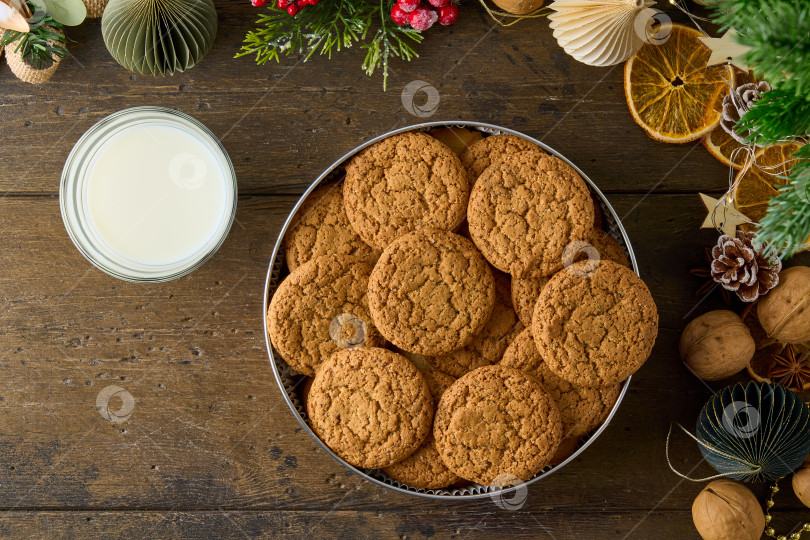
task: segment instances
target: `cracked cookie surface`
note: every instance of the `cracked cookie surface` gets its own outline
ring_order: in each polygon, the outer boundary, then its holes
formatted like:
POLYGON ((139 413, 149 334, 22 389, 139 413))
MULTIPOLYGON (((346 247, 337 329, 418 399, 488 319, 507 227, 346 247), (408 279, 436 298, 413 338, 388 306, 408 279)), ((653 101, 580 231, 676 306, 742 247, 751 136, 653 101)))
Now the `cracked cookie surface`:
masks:
POLYGON ((530 329, 525 329, 515 340, 504 353, 500 365, 517 369, 535 378, 551 395, 560 410, 563 427, 563 437, 579 437, 592 430, 599 415, 604 410, 600 392, 598 388, 583 387, 575 385, 560 378, 550 370, 544 361, 534 342, 530 329))
POLYGON ((462 164, 467 171, 470 182, 474 183, 484 170, 494 162, 506 158, 515 152, 534 151, 545 153, 541 147, 521 137, 510 135, 492 135, 470 144, 460 157, 462 164))
POLYGON ((401 236, 424 227, 429 227, 450 230, 458 226, 463 220, 469 195, 467 174, 459 159, 449 147, 427 134, 415 132, 407 132, 391 136, 365 149, 355 156, 346 167, 346 177, 343 190, 345 210, 353 228, 366 243, 381 250, 401 236))
POLYGON ((495 283, 495 302, 492 313, 484 326, 476 335, 469 344, 462 348, 443 355, 428 357, 429 363, 437 370, 455 377, 459 377, 476 368, 498 363, 507 347, 523 328, 512 306, 509 276, 496 270, 493 271, 495 283))
POLYGON ((267 328, 273 346, 290 366, 300 373, 311 376, 315 374, 315 368, 340 347, 338 342, 345 346, 380 346, 386 343, 374 326, 368 310, 367 287, 372 267, 367 261, 344 255, 327 255, 313 259, 298 268, 284 279, 273 295, 267 312, 267 328))
POLYGON ((530 328, 535 305, 544 285, 549 281, 550 277, 537 276, 539 277, 517 278, 513 277, 511 281, 511 296, 514 308, 520 320, 526 326, 530 328))
POLYGON ((600 403, 599 412, 594 421, 594 428, 598 427, 607 420, 620 395, 623 385, 620 383, 613 385, 599 388, 600 396, 600 403))
POLYGON ((542 469, 552 457, 562 437, 560 413, 549 393, 532 377, 514 369, 498 365, 481 367, 461 377, 444 393, 437 408, 434 423, 436 446, 445 464, 462 478, 487 485, 507 483, 516 479, 527 480, 542 469))
POLYGON ((386 248, 372 271, 368 287, 369 311, 376 327, 384 337, 400 349, 420 355, 441 355, 467 345, 483 327, 492 312, 495 300, 494 281, 489 267, 470 241, 458 235, 429 227, 407 235, 397 240, 386 248))
POLYGON ((291 272, 308 261, 319 256, 331 254, 356 256, 374 262, 381 253, 364 242, 351 226, 343 206, 343 194, 342 183, 331 183, 318 188, 310 194, 296 213, 285 236, 284 243, 287 266, 291 272))
POLYGON ((429 371, 422 371, 429 388, 431 396, 435 404, 437 404, 443 393, 455 382, 456 378, 444 373, 434 370, 429 371))
MULTIPOLYGON (((432 433, 430 433, 424 443, 412 454, 402 461, 384 469, 383 472, 395 480, 412 487, 427 489, 438 489, 446 487, 458 481, 460 478, 446 467, 439 456, 432 433)), ((428 384, 435 408, 442 395, 452 384, 457 379, 435 370, 422 372, 428 384)))
MULTIPOLYGON (((538 276, 539 277, 512 278, 511 285, 511 296, 513 304, 520 320, 526 327, 530 327, 535 305, 544 285, 549 281, 550 277, 538 276)), ((596 249, 599 255, 599 259, 611 260, 629 268, 630 264, 625 253, 618 242, 602 230, 593 229, 589 244, 596 249)), ((578 260, 589 256, 586 252, 578 253, 578 260)))
MULTIPOLYGON (((598 259, 611 261, 626 267, 631 268, 628 258, 618 241, 605 232, 600 229, 594 229, 591 235, 589 242, 594 249, 598 252, 598 259)), ((591 256, 586 252, 582 252, 576 260, 583 260, 591 256)))
POLYGON ((404 357, 386 349, 364 347, 356 349, 338 351, 320 366, 314 378, 307 403, 307 411, 314 430, 328 447, 351 465, 364 468, 380 468, 392 465, 408 457, 425 441, 429 433, 434 409, 427 383, 421 373, 404 357))
POLYGON ((535 307, 531 328, 537 347, 549 368, 561 378, 582 386, 604 386, 619 383, 634 373, 649 357, 657 335, 658 315, 654 301, 644 282, 631 270, 612 261, 602 260, 593 273, 587 272, 589 261, 579 262, 554 275, 544 287, 535 307))
POLYGON ((471 238, 484 256, 493 266, 518 278, 541 275, 550 275, 562 268, 563 251, 570 242, 589 239, 594 221, 593 203, 587 185, 573 168, 558 158, 536 151, 516 153, 488 167, 480 176, 471 191, 467 215, 471 238))

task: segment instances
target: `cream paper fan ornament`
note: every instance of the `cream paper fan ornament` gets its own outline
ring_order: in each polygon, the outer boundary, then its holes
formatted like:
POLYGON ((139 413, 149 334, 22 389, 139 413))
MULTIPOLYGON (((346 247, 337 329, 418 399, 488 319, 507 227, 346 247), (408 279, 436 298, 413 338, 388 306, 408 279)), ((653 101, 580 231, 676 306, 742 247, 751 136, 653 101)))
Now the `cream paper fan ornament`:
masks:
POLYGON ((559 44, 567 53, 579 61, 592 66, 610 66, 624 61, 633 56, 645 42, 653 16, 658 12, 648 6, 655 4, 654 0, 555 0, 549 7, 555 12, 548 16, 553 33, 559 44))

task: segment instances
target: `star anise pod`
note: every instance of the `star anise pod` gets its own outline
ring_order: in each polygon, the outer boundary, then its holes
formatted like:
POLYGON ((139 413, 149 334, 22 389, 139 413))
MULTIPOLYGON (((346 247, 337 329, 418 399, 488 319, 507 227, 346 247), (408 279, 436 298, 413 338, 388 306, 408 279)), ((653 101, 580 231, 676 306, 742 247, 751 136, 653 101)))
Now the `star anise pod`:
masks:
POLYGON ((810 389, 810 352, 806 351, 799 351, 797 347, 793 344, 787 344, 781 353, 772 356, 772 364, 768 374, 772 381, 778 383, 795 392, 801 392, 810 389))
POLYGON ((689 273, 699 278, 707 280, 695 291, 695 296, 704 296, 716 288, 720 289, 723 301, 727 305, 731 305, 731 296, 730 292, 716 283, 709 268, 713 260, 710 248, 705 248, 705 252, 707 264, 708 265, 690 269, 689 273))

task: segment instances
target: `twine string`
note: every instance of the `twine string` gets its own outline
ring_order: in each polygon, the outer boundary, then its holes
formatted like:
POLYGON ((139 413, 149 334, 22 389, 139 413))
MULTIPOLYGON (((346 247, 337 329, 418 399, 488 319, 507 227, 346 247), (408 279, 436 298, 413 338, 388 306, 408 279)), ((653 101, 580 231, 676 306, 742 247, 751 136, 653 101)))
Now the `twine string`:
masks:
POLYGON ((548 13, 548 6, 542 6, 527 14, 523 15, 518 15, 504 11, 491 9, 485 0, 479 0, 480 3, 491 18, 499 25, 503 27, 508 27, 518 23, 525 19, 532 19, 546 17, 548 13), (507 23, 503 22, 499 17, 510 19, 515 19, 507 23))
POLYGON ((703 29, 697 21, 698 20, 711 23, 712 22, 710 19, 692 14, 689 10, 684 4, 683 0, 669 0, 669 3, 674 6, 688 17, 696 28, 705 36, 709 36, 709 34, 705 31, 703 29))
POLYGON ((762 466, 753 464, 737 457, 724 452, 701 440, 690 432, 679 423, 674 423, 686 434, 700 445, 723 457, 744 465, 751 467, 750 469, 745 469, 723 473, 703 478, 692 478, 678 471, 671 463, 669 449, 673 424, 670 424, 666 440, 665 452, 667 463, 673 473, 686 480, 694 482, 702 482, 730 476, 737 474, 748 474, 757 473, 762 470, 762 466))

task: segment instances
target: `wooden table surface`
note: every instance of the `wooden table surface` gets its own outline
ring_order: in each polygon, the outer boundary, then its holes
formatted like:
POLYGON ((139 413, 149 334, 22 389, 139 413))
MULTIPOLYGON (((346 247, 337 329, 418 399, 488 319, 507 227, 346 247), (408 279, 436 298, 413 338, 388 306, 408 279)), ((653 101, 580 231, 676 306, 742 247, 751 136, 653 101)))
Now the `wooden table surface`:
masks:
MULTIPOLYGON (((71 57, 65 60, 52 82, 37 88, 17 81, 5 65, 0 70, 0 235, 0 538, 78 537, 325 537, 474 538, 506 535, 523 538, 697 538, 690 516, 691 501, 704 484, 684 481, 668 470, 664 440, 671 421, 691 427, 713 389, 691 376, 677 359, 677 341, 685 319, 722 304, 717 293, 699 306, 694 291, 700 283, 687 270, 703 263, 703 248, 716 240, 715 232, 698 229, 705 215, 696 192, 722 193, 728 173, 699 143, 672 145, 652 142, 630 118, 622 89, 622 67, 594 68, 577 63, 558 47, 544 21, 527 21, 510 28, 497 27, 474 2, 466 2, 456 26, 428 31, 417 62, 393 62, 388 91, 382 92, 381 77, 366 78, 359 67, 364 52, 360 48, 301 64, 296 57, 258 68, 249 58, 232 59, 257 13, 246 1, 218 1, 219 31, 213 50, 198 67, 170 78, 147 78, 130 74, 107 55, 96 20, 69 31, 71 57), (491 501, 442 502, 401 495, 359 479, 328 457, 302 430, 284 402, 269 367, 262 327, 262 291, 270 253, 285 217, 307 185, 336 158, 375 134, 422 121, 402 108, 401 88, 416 78, 434 85, 441 97, 434 120, 474 120, 508 126, 535 137, 561 151, 587 173, 607 195, 629 231, 641 269, 661 312, 661 330, 651 358, 635 377, 619 412, 603 435, 577 461, 530 487, 521 510, 504 511, 491 501), (209 262, 188 277, 160 285, 125 284, 95 269, 75 250, 61 222, 58 197, 59 174, 70 149, 87 127, 116 110, 139 105, 169 106, 195 116, 221 138, 234 163, 240 190, 237 219, 225 244, 209 262), (96 411, 96 396, 109 385, 121 386, 135 398, 134 412, 126 423, 109 422, 96 411)), ((681 435, 672 444, 672 463, 697 477, 712 474, 693 443, 681 435)), ((787 530, 809 515, 787 488, 779 493, 777 527, 787 530)))

